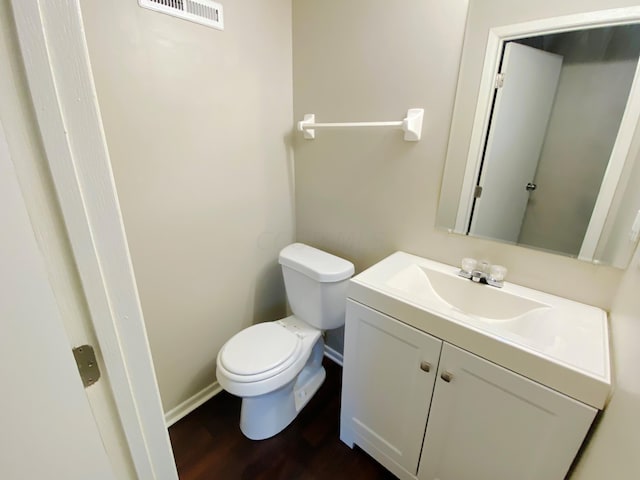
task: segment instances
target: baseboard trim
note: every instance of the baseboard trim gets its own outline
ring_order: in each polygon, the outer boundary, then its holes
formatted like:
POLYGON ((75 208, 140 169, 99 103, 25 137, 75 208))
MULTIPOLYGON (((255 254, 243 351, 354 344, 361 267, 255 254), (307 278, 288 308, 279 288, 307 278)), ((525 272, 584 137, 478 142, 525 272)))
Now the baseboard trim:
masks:
POLYGON ((222 391, 222 388, 217 381, 216 381, 191 397, 165 413, 164 417, 166 426, 169 427, 190 413, 198 407, 222 391))
MULTIPOLYGON (((166 426, 169 427, 190 413, 204 403, 222 391, 222 388, 217 381, 216 381, 191 397, 165 413, 164 417, 166 426)), ((338 365, 343 366, 343 355, 325 344, 324 349, 324 355, 338 365)))
POLYGON ((343 354, 342 354, 330 347, 325 344, 324 349, 324 356, 325 356, 334 362, 341 366, 343 366, 343 354))

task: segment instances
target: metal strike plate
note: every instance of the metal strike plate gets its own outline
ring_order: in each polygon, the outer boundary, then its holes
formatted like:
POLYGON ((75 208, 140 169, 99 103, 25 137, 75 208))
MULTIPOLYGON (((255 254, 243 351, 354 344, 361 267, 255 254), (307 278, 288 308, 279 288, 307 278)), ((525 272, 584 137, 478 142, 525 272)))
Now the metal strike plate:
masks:
POLYGON ((97 382, 100 377, 100 373, 96 359, 93 347, 89 345, 83 345, 72 349, 80 375, 82 381, 85 388, 92 385, 97 382))

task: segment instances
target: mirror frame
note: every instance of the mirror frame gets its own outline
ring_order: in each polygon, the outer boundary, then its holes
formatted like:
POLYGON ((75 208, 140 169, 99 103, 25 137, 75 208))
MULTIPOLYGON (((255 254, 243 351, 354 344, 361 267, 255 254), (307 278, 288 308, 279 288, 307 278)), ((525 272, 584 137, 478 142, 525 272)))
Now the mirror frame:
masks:
MULTIPOLYGON (((454 232, 463 233, 466 229, 473 201, 472 188, 479 173, 484 147, 489 126, 495 89, 495 80, 499 70, 500 60, 505 42, 517 39, 586 29, 626 25, 640 23, 640 7, 628 7, 555 17, 491 28, 488 37, 480 85, 462 185, 458 202, 454 227, 454 232)), ((594 261, 594 256, 624 167, 631 153, 631 147, 640 116, 640 62, 639 60, 614 146, 602 181, 600 189, 578 257, 579 260, 594 261)))

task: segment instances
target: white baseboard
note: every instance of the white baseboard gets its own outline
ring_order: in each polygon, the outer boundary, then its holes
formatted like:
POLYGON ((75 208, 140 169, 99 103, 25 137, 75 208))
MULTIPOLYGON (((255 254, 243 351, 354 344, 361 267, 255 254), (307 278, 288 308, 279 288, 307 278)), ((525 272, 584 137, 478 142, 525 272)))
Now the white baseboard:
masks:
POLYGON ((325 356, 336 363, 341 366, 343 366, 343 354, 342 354, 330 347, 325 344, 324 349, 324 356, 325 356))
POLYGON ((222 388, 217 381, 216 381, 211 384, 202 390, 164 414, 166 427, 169 427, 187 415, 214 396, 222 391, 222 388))
MULTIPOLYGON (((222 391, 222 387, 216 381, 191 397, 165 413, 164 417, 166 426, 169 427, 187 415, 214 396, 222 391)), ((331 360, 341 366, 343 365, 343 355, 325 344, 324 349, 324 355, 331 360)))

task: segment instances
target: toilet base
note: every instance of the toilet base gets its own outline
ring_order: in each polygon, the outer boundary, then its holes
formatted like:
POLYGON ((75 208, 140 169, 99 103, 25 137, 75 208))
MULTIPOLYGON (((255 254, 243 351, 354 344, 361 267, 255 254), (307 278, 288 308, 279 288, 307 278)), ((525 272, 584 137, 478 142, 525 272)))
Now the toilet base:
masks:
POLYGON ((253 440, 260 440, 270 438, 283 430, 293 421, 323 383, 326 376, 325 368, 321 366, 324 344, 320 338, 315 345, 307 363, 300 373, 295 379, 279 389, 269 393, 253 397, 243 397, 242 402, 240 424, 240 428, 243 434, 253 440))

